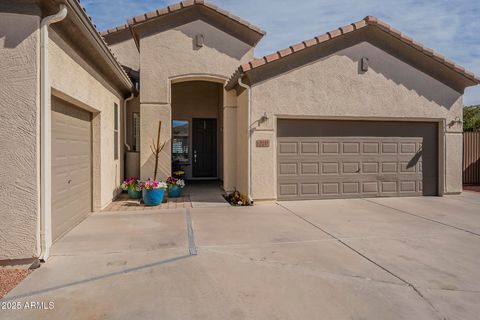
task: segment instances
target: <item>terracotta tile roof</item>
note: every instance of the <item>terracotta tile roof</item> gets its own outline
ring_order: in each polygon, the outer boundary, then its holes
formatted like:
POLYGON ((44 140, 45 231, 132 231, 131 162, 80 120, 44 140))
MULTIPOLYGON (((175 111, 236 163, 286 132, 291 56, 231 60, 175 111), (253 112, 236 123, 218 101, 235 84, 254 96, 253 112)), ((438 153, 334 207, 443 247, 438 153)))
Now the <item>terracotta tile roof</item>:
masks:
POLYGON ((289 55, 305 49, 309 47, 323 43, 332 39, 354 31, 369 26, 374 26, 386 32, 428 56, 432 58, 476 83, 480 83, 480 77, 467 70, 463 67, 457 64, 414 40, 377 18, 372 16, 368 16, 361 20, 307 40, 258 59, 255 59, 247 63, 241 65, 231 78, 231 81, 239 77, 239 75, 272 62, 283 58, 289 55))
POLYGON ((219 7, 204 0, 186 0, 181 2, 171 5, 167 7, 158 9, 132 18, 128 20, 127 24, 122 25, 114 28, 109 29, 101 33, 102 36, 104 36, 124 30, 134 25, 178 11, 179 11, 185 8, 196 6, 203 6, 212 10, 238 23, 263 36, 267 33, 264 31, 235 15, 234 15, 227 11, 220 8, 219 7))
POLYGON ((103 45, 104 48, 113 59, 114 63, 115 63, 117 68, 119 69, 123 76, 125 76, 129 83, 132 87, 133 89, 133 85, 128 74, 115 55, 106 42, 102 35, 98 30, 96 25, 90 15, 88 15, 86 8, 81 4, 81 0, 72 0, 73 3, 76 4, 77 8, 80 8, 81 11, 83 11, 83 15, 88 18, 89 23, 96 33, 96 36, 94 33, 93 37, 97 37, 97 35, 103 45))

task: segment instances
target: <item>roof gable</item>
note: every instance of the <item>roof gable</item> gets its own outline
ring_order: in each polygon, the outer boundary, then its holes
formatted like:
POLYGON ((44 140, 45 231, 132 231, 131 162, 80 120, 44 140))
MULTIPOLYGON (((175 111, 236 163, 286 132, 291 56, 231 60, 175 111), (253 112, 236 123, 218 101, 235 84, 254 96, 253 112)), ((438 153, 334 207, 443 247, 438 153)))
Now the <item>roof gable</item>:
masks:
MULTIPOLYGON (((422 59, 426 58, 434 61, 458 75, 463 77, 467 86, 475 85, 480 83, 480 78, 463 67, 446 58, 438 53, 407 36, 384 22, 373 16, 368 16, 361 20, 307 40, 258 59, 253 60, 240 66, 236 72, 232 76, 226 88, 233 88, 236 84, 237 80, 244 75, 263 66, 285 58, 312 47, 323 45, 346 36, 352 35, 358 30, 363 30, 369 28, 374 28, 389 36, 394 38, 403 44, 412 48, 418 54, 423 55, 422 59)), ((439 72, 434 72, 433 77, 437 78, 441 78, 439 72)), ((416 68, 421 69, 415 62, 414 64, 416 68)), ((382 40, 377 40, 377 44, 382 40)))
POLYGON ((187 0, 162 8, 128 19, 127 24, 122 25, 105 31, 101 33, 102 36, 107 37, 115 33, 130 29, 133 34, 133 29, 139 26, 153 21, 157 21, 163 18, 175 16, 174 15, 188 11, 196 10, 206 16, 217 19, 223 28, 231 30, 233 34, 239 36, 243 40, 253 46, 257 44, 266 33, 262 30, 237 16, 210 3, 204 0, 187 0))

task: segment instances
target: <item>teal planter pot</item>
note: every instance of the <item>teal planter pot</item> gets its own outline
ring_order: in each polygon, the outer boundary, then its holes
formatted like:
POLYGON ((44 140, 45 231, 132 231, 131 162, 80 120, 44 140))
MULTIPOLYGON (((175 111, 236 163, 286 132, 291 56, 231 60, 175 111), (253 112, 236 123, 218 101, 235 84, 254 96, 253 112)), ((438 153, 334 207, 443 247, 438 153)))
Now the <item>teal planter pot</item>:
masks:
POLYGON ((171 198, 177 198, 181 196, 182 189, 178 186, 177 185, 173 185, 169 187, 168 192, 168 197, 171 198))
POLYGON ((128 189, 128 195, 130 199, 138 199, 142 198, 142 191, 138 191, 132 188, 130 189, 128 189))
POLYGON ((164 195, 164 189, 158 188, 160 189, 146 189, 142 190, 143 200, 144 204, 147 206, 156 206, 160 205, 163 201, 164 195))

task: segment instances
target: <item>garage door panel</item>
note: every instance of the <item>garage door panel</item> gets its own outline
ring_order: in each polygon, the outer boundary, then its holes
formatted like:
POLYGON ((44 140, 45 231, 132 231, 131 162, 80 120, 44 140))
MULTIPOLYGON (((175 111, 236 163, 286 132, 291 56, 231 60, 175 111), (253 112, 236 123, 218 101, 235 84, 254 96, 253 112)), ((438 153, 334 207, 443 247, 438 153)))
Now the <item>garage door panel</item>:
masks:
MULTIPOLYGON (((281 136, 287 132, 295 134, 293 122, 288 119, 288 130, 282 128, 284 120, 279 120, 278 155, 278 173, 279 199, 333 198, 391 196, 433 195, 437 193, 437 132, 435 123, 414 123, 355 121, 320 121, 310 122, 314 132, 320 132, 326 136, 281 136), (370 136, 342 136, 346 132, 361 133, 363 127, 370 136), (333 136, 328 130, 333 128, 331 123, 335 123, 335 133, 341 136, 333 136), (425 172, 424 162, 428 163, 428 172, 425 172), (375 127, 379 133, 375 137, 375 127), (282 185, 283 192, 279 192, 282 185), (325 126, 327 130, 320 128, 325 126)), ((300 132, 308 133, 302 120, 296 120, 300 132)))
POLYGON ((282 196, 298 196, 298 190, 297 183, 281 183, 279 186, 279 194, 282 196))
POLYGON ((360 152, 360 143, 358 142, 343 142, 342 145, 342 154, 347 155, 358 155, 360 152))
POLYGON ((301 168, 300 173, 302 175, 318 175, 319 173, 319 163, 317 162, 301 162, 300 167, 301 168))
POLYGON ((297 155, 298 153, 298 143, 296 142, 284 141, 286 142, 280 142, 279 145, 279 154, 286 155, 297 155))
POLYGON ((379 190, 378 183, 378 181, 368 181, 362 183, 362 193, 367 194, 377 194, 379 190))
POLYGON ((320 142, 322 146, 322 154, 325 155, 338 155, 340 150, 340 144, 336 142, 320 142))
POLYGON ((304 156, 318 156, 319 152, 319 146, 318 142, 313 142, 305 141, 300 144, 301 146, 301 150, 300 154, 304 156))
POLYGON ((317 196, 320 194, 319 191, 319 183, 301 183, 300 186, 301 196, 317 196))
POLYGON ((91 210, 92 204, 91 167, 91 114, 62 100, 52 98, 52 226, 53 240, 57 239, 83 219, 91 210))
POLYGON ((343 167, 342 165, 343 170, 343 174, 357 174, 360 170, 360 163, 358 162, 343 162, 343 167))
POLYGON ((323 162, 322 165, 322 174, 325 175, 335 175, 340 173, 339 167, 340 169, 340 167, 338 162, 323 162))

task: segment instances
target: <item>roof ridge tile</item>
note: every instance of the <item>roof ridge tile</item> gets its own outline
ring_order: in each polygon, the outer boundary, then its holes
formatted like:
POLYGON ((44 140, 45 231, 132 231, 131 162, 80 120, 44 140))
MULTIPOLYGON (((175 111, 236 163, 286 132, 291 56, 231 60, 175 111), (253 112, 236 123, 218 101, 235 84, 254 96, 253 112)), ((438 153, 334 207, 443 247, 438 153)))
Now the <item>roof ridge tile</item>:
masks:
MULTIPOLYGON (((266 35, 266 32, 254 25, 245 20, 242 19, 226 10, 221 8, 216 5, 204 0, 185 0, 180 2, 169 5, 165 7, 156 9, 146 13, 127 19, 127 27, 135 25, 164 15, 175 12, 179 10, 197 5, 204 6, 238 23, 243 25, 248 28, 262 35, 266 35)), ((100 33, 104 36, 117 32, 124 29, 118 29, 118 27, 114 27, 100 33)))

